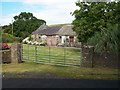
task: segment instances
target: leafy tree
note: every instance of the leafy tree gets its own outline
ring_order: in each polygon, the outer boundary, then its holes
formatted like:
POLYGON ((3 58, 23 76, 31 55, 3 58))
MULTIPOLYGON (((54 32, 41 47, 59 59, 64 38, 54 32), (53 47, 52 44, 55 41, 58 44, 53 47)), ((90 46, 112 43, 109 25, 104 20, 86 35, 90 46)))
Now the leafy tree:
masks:
POLYGON ((73 12, 74 17, 75 15, 75 19, 72 23, 74 27, 73 26, 73 30, 77 32, 78 38, 82 43, 87 43, 95 46, 95 51, 100 52, 107 51, 115 52, 119 52, 120 50, 120 41, 119 43, 120 37, 120 29, 119 31, 120 23, 120 2, 88 2, 90 3, 80 2, 79 1, 75 4, 80 7, 80 9, 73 12))
MULTIPOLYGON (((22 12, 17 16, 18 15, 14 16, 13 29, 13 35, 17 37, 20 37, 21 39, 21 40, 28 36, 41 25, 46 24, 46 21, 39 19, 38 19, 34 16, 32 15, 34 14, 27 12, 29 13, 23 12, 22 12)), ((12 34, 12 24, 8 25, 10 26, 5 27, 4 32, 7 33, 12 34)))
POLYGON ((75 16, 75 20, 71 23, 74 25, 73 30, 77 32, 79 41, 84 42, 86 43, 88 39, 88 38, 92 37, 95 33, 96 32, 101 32, 107 30, 107 25, 110 24, 115 24, 113 25, 120 23, 120 2, 78 2, 80 1, 76 2, 76 6, 80 7, 80 9, 74 11, 73 14, 75 16))

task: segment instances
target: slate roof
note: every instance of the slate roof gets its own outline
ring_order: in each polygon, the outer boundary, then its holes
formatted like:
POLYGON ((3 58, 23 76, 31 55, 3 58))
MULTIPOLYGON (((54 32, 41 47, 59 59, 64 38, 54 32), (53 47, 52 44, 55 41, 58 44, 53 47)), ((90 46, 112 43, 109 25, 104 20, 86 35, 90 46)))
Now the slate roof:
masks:
POLYGON ((75 36, 77 34, 73 31, 72 27, 74 26, 70 25, 64 25, 58 32, 57 34, 61 35, 62 37, 62 35, 75 36))
POLYGON ((42 25, 35 31, 31 33, 34 34, 38 34, 43 30, 47 29, 49 27, 46 25, 42 25))
POLYGON ((77 34, 73 31, 72 26, 73 25, 58 25, 54 26, 56 25, 52 26, 43 25, 41 26, 37 29, 37 30, 32 33, 33 34, 46 35, 56 35, 57 34, 61 36, 63 35, 74 36, 77 34))
POLYGON ((37 33, 42 35, 44 34, 45 35, 53 35, 57 34, 57 33, 60 29, 62 26, 51 26, 47 28, 48 29, 43 30, 39 33, 37 33))

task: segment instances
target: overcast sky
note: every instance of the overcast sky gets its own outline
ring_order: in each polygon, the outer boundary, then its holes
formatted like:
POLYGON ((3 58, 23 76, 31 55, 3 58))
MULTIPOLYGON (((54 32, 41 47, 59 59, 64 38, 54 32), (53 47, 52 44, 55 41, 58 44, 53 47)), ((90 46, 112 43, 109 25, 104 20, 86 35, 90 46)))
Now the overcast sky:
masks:
POLYGON ((54 24, 71 23, 73 19, 74 21, 74 16, 73 16, 69 13, 72 12, 78 8, 75 4, 76 1, 79 1, 77 0, 0 0, 0 12, 1 10, 0 15, 1 13, 0 18, 0 24, 3 25, 7 25, 12 22, 12 18, 16 15, 20 14, 20 12, 30 12, 39 19, 42 19, 46 21, 48 25, 54 24))

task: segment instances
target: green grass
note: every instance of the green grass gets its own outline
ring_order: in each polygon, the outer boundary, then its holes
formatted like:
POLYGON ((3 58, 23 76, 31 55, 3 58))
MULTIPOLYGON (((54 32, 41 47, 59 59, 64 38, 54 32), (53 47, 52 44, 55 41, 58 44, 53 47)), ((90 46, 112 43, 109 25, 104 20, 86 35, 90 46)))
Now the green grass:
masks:
MULTIPOLYGON (((46 46, 45 47, 43 46, 37 46, 37 59, 38 63, 44 63, 48 64, 46 63, 57 65, 55 64, 68 65, 80 65, 80 57, 81 59, 80 55, 80 51, 81 53, 80 49, 67 48, 57 47, 50 47, 50 48, 46 46)), ((24 44, 23 47, 23 60, 34 62, 35 62, 36 58, 35 57, 36 53, 35 52, 35 46, 33 45, 29 45, 29 46, 24 44)))
MULTIPOLYGON (((11 77, 11 75, 14 75, 16 78, 18 74, 21 77, 26 78, 28 78, 21 75, 24 75, 25 72, 30 72, 35 73, 33 72, 37 73, 35 72, 40 73, 50 73, 58 76, 76 79, 95 79, 110 80, 118 80, 118 69, 104 68, 90 68, 76 67, 72 66, 66 67, 59 66, 47 65, 37 64, 29 62, 30 63, 26 62, 28 63, 24 62, 26 63, 16 64, 3 64, 2 67, 3 65, 2 71, 6 78, 7 77, 11 77)), ((34 78, 33 76, 32 78, 34 78)))

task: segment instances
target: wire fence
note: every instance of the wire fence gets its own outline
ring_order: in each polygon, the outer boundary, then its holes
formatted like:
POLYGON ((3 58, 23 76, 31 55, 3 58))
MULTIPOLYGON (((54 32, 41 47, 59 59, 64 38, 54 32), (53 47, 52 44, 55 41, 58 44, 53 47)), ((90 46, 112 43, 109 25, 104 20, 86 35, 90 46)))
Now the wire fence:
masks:
POLYGON ((69 47, 57 47, 53 46, 55 47, 51 46, 41 46, 33 45, 23 44, 22 53, 22 57, 23 59, 21 60, 28 62, 32 62, 44 64, 56 65, 65 66, 80 66, 81 56, 81 48, 69 47))

